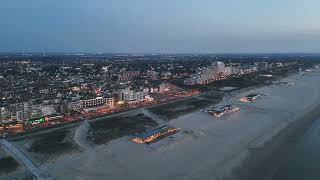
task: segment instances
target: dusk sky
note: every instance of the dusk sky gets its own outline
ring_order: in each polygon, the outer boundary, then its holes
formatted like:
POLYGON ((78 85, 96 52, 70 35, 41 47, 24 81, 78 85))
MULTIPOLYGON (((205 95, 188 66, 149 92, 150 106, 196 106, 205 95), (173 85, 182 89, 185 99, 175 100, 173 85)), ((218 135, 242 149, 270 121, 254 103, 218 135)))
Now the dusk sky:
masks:
POLYGON ((0 52, 94 52, 117 53, 125 52, 132 53, 255 53, 300 52, 320 52, 320 0, 315 0, 0 0, 0 52))

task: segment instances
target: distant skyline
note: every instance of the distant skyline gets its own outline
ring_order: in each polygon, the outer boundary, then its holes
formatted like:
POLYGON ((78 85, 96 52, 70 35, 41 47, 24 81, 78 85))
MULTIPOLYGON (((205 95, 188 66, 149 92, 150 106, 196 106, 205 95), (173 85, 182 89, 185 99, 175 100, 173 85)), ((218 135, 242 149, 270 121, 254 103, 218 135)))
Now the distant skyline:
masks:
POLYGON ((320 21, 319 0, 236 0, 139 0, 135 1, 131 0, 1 0, 0 5, 0 52, 27 52, 71 53, 75 52, 98 53, 320 53, 320 21))

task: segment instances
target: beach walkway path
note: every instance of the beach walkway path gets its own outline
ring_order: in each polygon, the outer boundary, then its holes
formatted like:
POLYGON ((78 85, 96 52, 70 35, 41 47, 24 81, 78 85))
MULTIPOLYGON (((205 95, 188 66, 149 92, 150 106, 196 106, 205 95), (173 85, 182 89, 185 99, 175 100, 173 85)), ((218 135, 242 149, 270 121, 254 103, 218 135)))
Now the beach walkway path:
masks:
POLYGON ((54 180, 54 178, 49 175, 45 170, 41 169, 34 164, 31 159, 30 159, 21 151, 14 145, 8 141, 4 139, 0 139, 0 143, 2 148, 9 154, 14 157, 17 161, 22 163, 26 168, 33 176, 33 179, 38 180, 54 180))

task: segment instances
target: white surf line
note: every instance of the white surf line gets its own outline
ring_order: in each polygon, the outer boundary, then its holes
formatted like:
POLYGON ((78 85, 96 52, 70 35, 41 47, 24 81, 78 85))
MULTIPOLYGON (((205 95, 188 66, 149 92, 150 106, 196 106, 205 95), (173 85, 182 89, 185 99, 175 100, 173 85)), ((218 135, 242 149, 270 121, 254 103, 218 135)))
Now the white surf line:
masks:
POLYGON ((142 113, 146 116, 153 119, 155 121, 156 121, 159 125, 166 124, 166 121, 161 118, 158 116, 154 114, 148 110, 143 108, 140 109, 141 113, 142 113))
POLYGON ((74 136, 74 138, 73 138, 76 143, 83 148, 87 149, 92 147, 92 145, 88 142, 87 138, 87 134, 90 126, 87 119, 81 123, 81 125, 77 128, 76 129, 74 136))

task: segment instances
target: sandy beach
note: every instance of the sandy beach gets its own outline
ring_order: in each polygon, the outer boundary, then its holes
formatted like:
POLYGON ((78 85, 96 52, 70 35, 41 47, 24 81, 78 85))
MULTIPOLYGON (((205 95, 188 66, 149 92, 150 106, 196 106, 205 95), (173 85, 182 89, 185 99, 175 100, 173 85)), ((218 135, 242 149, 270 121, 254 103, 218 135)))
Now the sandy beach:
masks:
POLYGON ((260 163, 279 146, 280 139, 287 141, 303 125, 307 126, 317 114, 319 106, 320 94, 320 84, 314 82, 319 82, 320 74, 318 70, 304 75, 293 75, 281 81, 295 82, 294 86, 274 85, 248 90, 238 90, 226 95, 219 105, 231 104, 240 107, 240 111, 217 119, 207 113, 198 110, 167 122, 171 126, 181 128, 181 132, 172 136, 172 138, 167 138, 150 145, 136 144, 132 142, 128 136, 100 145, 88 148, 78 153, 64 155, 43 165, 56 179, 96 180, 103 179, 121 180, 126 179, 138 180, 145 179, 182 179, 240 179, 254 176, 248 171, 261 167, 260 163), (263 95, 262 99, 251 103, 245 103, 239 102, 239 98, 250 93, 258 93, 263 95))

